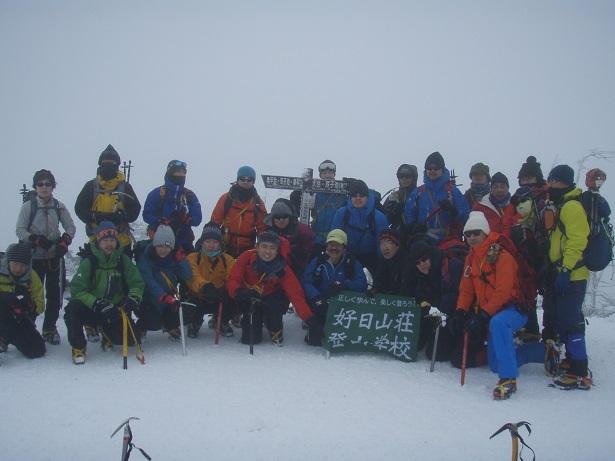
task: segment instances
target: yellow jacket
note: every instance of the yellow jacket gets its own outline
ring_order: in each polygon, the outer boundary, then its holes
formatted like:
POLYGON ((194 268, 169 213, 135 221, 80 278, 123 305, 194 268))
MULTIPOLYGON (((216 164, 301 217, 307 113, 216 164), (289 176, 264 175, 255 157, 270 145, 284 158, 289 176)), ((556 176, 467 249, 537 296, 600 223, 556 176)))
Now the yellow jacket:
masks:
POLYGON ((576 188, 564 195, 563 203, 559 209, 559 215, 558 222, 554 230, 550 234, 550 242, 549 255, 550 261, 556 265, 558 272, 564 267, 568 269, 571 273, 571 281, 588 280, 589 276, 589 271, 585 265, 575 268, 583 257, 583 253, 587 245, 590 230, 586 214, 581 202, 576 199, 580 198, 582 192, 580 188, 576 188))
POLYGON ((7 264, 6 258, 3 258, 0 264, 0 293, 14 293, 18 284, 24 287, 29 291, 32 298, 37 315, 43 314, 45 307, 43 289, 42 283, 39 277, 35 271, 29 268, 28 271, 17 280, 16 280, 9 274, 7 264))
POLYGON ((187 281, 188 288, 192 294, 200 297, 203 286, 207 283, 211 283, 217 288, 223 288, 236 261, 228 253, 222 253, 213 259, 213 260, 199 252, 188 254, 187 259, 190 265, 192 273, 192 278, 187 281))

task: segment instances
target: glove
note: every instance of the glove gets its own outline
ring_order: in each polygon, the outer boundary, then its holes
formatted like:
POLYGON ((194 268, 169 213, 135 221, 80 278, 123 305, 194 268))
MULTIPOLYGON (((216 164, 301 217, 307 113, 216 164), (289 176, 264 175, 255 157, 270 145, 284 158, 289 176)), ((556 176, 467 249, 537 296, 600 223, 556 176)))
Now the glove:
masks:
POLYGON ((136 298, 132 296, 129 296, 123 300, 123 308, 125 312, 129 315, 130 315, 130 313, 134 311, 138 311, 140 306, 140 301, 136 298))
POLYGON ((328 308, 328 302, 321 296, 319 295, 314 297, 311 301, 315 315, 322 315, 322 314, 326 315, 328 308))
POLYGON ((318 328, 322 328, 324 325, 324 321, 319 315, 315 314, 314 315, 306 320, 305 319, 305 324, 311 329, 318 328))
POLYGON ((175 311, 178 310, 179 306, 179 302, 174 295, 167 293, 165 293, 160 296, 158 300, 159 303, 175 311))
POLYGON ((453 204, 447 199, 443 200, 441 200, 438 204, 441 210, 445 211, 449 213, 451 217, 453 217, 457 215, 457 211, 453 204))
POLYGON ((186 259, 186 254, 183 248, 179 246, 175 252, 175 259, 178 263, 186 259))
POLYGON ((64 256, 67 252, 68 251, 68 247, 72 241, 72 239, 69 234, 65 233, 64 232, 56 244, 56 256, 60 257, 64 256))
POLYGON ((49 250, 52 246, 53 245, 51 241, 45 237, 41 235, 32 234, 31 236, 30 234, 29 240, 33 245, 33 246, 41 248, 47 250, 49 250))
POLYGON ((118 210, 114 212, 113 212, 111 216, 111 220, 116 226, 118 225, 126 222, 126 216, 124 211, 122 210, 118 210))
POLYGON ((343 283, 339 281, 335 281, 327 288, 326 293, 326 297, 329 298, 329 297, 334 296, 341 291, 342 291, 343 287, 343 283))
POLYGON ((36 318, 35 310, 31 298, 28 294, 24 295, 15 293, 16 294, 11 294, 10 301, 8 304, 8 306, 15 320, 20 321, 24 319, 29 316, 32 318, 36 318))
POLYGON ((207 283, 203 285, 201 290, 204 300, 209 303, 215 303, 221 301, 221 294, 219 289, 215 287, 214 283, 207 283))
POLYGON ((257 291, 253 289, 241 288, 236 290, 235 296, 235 300, 239 302, 249 302, 251 298, 261 299, 261 294, 257 291))
POLYGON ((450 332, 453 336, 455 336, 463 331, 465 326, 466 318, 466 312, 461 309, 456 309, 453 314, 450 318, 447 325, 450 332))
POLYGON ((117 318, 118 311, 116 306, 110 302, 102 298, 98 298, 95 302, 92 307, 92 311, 102 316, 109 322, 111 322, 117 318))
POLYGON ((563 295, 567 292, 570 282, 570 272, 566 270, 558 273, 555 280, 555 287, 557 294, 563 295))
POLYGON ((479 340, 483 338, 486 332, 490 317, 488 313, 481 309, 480 309, 478 313, 472 316, 468 321, 466 325, 466 331, 468 331, 473 338, 479 340))

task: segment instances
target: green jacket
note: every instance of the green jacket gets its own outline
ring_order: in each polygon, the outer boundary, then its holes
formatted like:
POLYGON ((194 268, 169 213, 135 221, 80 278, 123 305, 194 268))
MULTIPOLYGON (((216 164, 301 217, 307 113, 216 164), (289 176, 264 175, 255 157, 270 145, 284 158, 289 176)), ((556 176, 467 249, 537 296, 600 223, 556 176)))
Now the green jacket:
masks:
POLYGON ((90 258, 83 259, 76 273, 71 281, 71 293, 72 299, 76 300, 91 308, 98 298, 102 298, 114 304, 119 304, 126 296, 131 296, 140 302, 143 296, 145 284, 137 268, 128 256, 127 257, 120 246, 107 258, 101 250, 92 243, 91 250, 97 262, 94 275, 92 273, 93 267, 90 258), (123 277, 120 271, 119 264, 123 267, 123 277), (122 257, 121 265, 119 262, 122 257))
POLYGON ((14 293, 15 291, 16 285, 21 285, 29 291, 33 301, 34 302, 37 315, 43 314, 45 307, 43 289, 43 287, 40 279, 36 272, 30 267, 19 279, 15 280, 8 270, 8 263, 5 255, 0 261, 0 293, 14 293))
POLYGON ((589 271, 585 265, 573 270, 577 264, 583 257, 583 253, 587 245, 590 229, 585 211, 580 201, 574 198, 580 198, 582 192, 580 188, 576 188, 564 195, 563 203, 559 208, 559 214, 558 223, 554 230, 550 232, 550 242, 549 257, 551 262, 555 264, 559 273, 564 266, 571 272, 570 280, 574 281, 585 280, 589 279, 589 271))

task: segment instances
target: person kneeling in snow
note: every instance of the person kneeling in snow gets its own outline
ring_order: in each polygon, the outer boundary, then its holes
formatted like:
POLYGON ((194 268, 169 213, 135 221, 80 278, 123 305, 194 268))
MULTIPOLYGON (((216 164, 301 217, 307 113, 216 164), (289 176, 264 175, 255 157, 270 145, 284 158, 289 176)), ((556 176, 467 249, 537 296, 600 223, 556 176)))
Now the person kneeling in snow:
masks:
POLYGON ((181 338, 179 312, 179 302, 176 297, 178 282, 190 280, 191 270, 182 247, 175 248, 176 240, 171 226, 160 224, 157 228, 151 244, 146 247, 144 252, 137 264, 146 286, 144 302, 135 312, 138 318, 137 326, 140 336, 144 337, 148 330, 153 331, 163 329, 169 333, 169 339, 177 341, 181 338))
POLYGON ((277 345, 281 345, 283 341, 283 326, 282 317, 287 311, 290 299, 299 317, 308 323, 313 322, 314 314, 307 304, 301 285, 283 257, 279 255, 280 237, 273 232, 265 231, 258 236, 256 248, 242 253, 237 260, 231 272, 227 287, 228 293, 237 303, 243 315, 241 322, 242 331, 241 342, 249 345, 251 330, 253 343, 256 344, 262 342, 262 326, 263 322, 269 331, 272 342, 277 345))
POLYGON ((334 229, 328 233, 326 240, 326 248, 323 254, 312 259, 305 271, 302 282, 306 295, 315 314, 313 319, 308 324, 308 332, 305 338, 306 343, 313 346, 321 346, 328 308, 327 300, 342 290, 347 290, 359 292, 365 292, 367 288, 367 282, 363 267, 360 262, 349 254, 346 249, 347 239, 346 233, 340 229, 334 229))
POLYGON ((0 261, 0 352, 6 352, 8 344, 14 344, 27 358, 37 358, 43 356, 46 351, 43 339, 36 329, 34 322, 37 315, 42 313, 44 309, 43 289, 41 281, 37 274, 31 267, 31 249, 29 245, 24 243, 17 243, 9 246, 5 254, 0 261))
MULTIPOLYGON (((519 366, 530 361, 542 362, 544 350, 538 352, 538 360, 528 360, 520 355, 515 349, 513 334, 527 323, 527 316, 519 307, 520 292, 517 263, 511 254, 498 244, 499 234, 490 230, 487 220, 482 212, 472 211, 464 227, 464 234, 470 248, 459 289, 457 308, 451 320, 451 325, 454 331, 459 334, 464 330, 474 338, 481 338, 488 331, 487 355, 490 368, 499 375, 499 381, 493 391, 494 400, 508 399, 517 390, 516 381, 519 366), (475 315, 467 315, 471 309, 476 309, 475 315)), ((538 344, 537 349, 543 346, 538 344)))
POLYGON ((91 254, 82 260, 71 282, 71 290, 72 298, 65 308, 64 317, 68 333, 68 340, 72 347, 72 359, 74 364, 81 364, 85 363, 86 341, 83 330, 84 325, 95 326, 102 326, 104 337, 102 343, 103 350, 111 349, 114 344, 121 344, 122 328, 120 308, 130 317, 131 312, 139 308, 145 285, 137 268, 125 253, 123 246, 118 244, 118 233, 114 224, 104 220, 98 227, 96 233, 96 245, 90 247, 91 254))

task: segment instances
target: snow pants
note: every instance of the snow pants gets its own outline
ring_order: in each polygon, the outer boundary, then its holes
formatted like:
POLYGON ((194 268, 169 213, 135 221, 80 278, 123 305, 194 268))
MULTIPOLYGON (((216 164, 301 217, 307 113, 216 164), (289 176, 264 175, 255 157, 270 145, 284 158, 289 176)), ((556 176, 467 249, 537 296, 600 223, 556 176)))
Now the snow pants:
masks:
POLYGON ((242 333, 241 342, 245 344, 249 344, 250 327, 252 330, 254 344, 262 342, 262 330, 263 322, 267 329, 271 332, 282 330, 283 326, 283 316, 288 310, 289 301, 284 292, 280 291, 263 297, 261 302, 254 304, 252 308, 250 302, 240 304, 239 306, 243 314, 241 322, 242 333))
POLYGON ((25 356, 29 358, 37 358, 43 356, 46 351, 44 340, 36 328, 33 320, 28 317, 17 319, 13 316, 8 307, 4 305, 0 305, 0 336, 4 339, 7 344, 12 344, 25 356))
POLYGON ((135 314, 138 319, 136 323, 137 329, 142 332, 151 331, 158 331, 164 328, 167 331, 177 328, 179 328, 180 323, 179 318, 179 313, 173 309, 166 306, 161 311, 158 305, 145 301, 141 305, 138 311, 135 311, 135 314))
POLYGON ((48 259, 32 259, 32 266, 43 283, 45 288, 45 310, 43 326, 43 331, 55 328, 63 302, 63 286, 64 282, 63 278, 64 270, 64 259, 56 257, 48 259))

